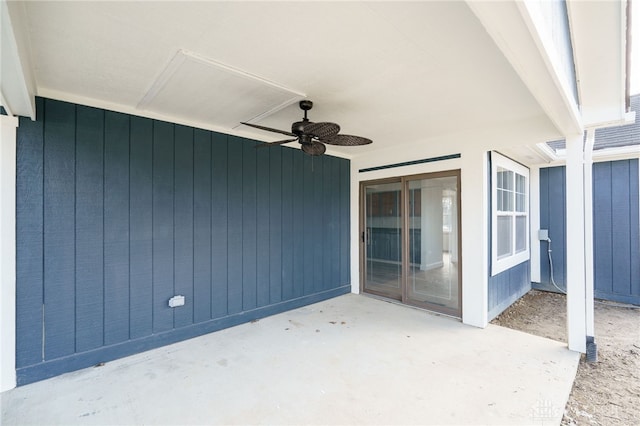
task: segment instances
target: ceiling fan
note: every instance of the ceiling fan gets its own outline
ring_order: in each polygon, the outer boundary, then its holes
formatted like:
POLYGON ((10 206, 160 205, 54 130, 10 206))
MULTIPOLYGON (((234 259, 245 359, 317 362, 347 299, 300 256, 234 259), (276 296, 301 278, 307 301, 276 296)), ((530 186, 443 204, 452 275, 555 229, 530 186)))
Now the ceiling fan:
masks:
POLYGON ((293 138, 269 143, 265 143, 255 146, 258 148, 275 146, 295 141, 299 142, 303 151, 309 155, 316 156, 322 155, 326 150, 325 144, 344 146, 351 146, 364 145, 372 143, 370 139, 358 136, 339 134, 340 128, 339 124, 328 122, 321 122, 315 123, 310 121, 307 117, 307 111, 312 108, 313 102, 309 100, 303 100, 299 102, 299 106, 304 112, 304 118, 300 121, 294 122, 291 127, 291 132, 267 127, 245 122, 241 122, 241 124, 263 130, 282 134, 293 138))

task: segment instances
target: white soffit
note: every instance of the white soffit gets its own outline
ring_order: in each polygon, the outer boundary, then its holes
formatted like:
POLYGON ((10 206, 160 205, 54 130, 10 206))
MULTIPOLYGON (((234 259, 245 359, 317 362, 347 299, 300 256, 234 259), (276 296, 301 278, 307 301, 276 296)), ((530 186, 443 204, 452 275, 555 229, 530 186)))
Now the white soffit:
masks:
POLYGON ((260 77, 205 57, 196 53, 180 49, 155 81, 138 104, 137 108, 168 116, 180 117, 194 121, 227 128, 237 127, 241 121, 258 121, 304 98, 304 94, 260 77))

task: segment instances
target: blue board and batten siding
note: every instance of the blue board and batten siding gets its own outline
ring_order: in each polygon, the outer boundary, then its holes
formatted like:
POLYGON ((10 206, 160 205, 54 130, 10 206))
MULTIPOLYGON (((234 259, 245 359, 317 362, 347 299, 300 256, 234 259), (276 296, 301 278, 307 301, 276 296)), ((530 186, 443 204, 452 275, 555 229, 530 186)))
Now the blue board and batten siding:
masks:
POLYGON ((488 320, 493 319, 525 294, 531 289, 530 266, 530 261, 526 261, 511 268, 493 276, 490 276, 488 280, 488 320))
MULTIPOLYGON (((594 283, 595 297, 625 303, 640 304, 640 229, 639 175, 637 159, 593 163, 593 236, 594 258, 594 283)), ((549 236, 552 241, 552 252, 554 279, 560 288, 566 288, 566 274, 565 270, 566 258, 566 236, 565 232, 566 206, 564 190, 565 172, 564 166, 540 169, 541 229, 549 229, 549 236)), ((550 270, 546 243, 541 241, 541 283, 535 287, 550 289, 550 270)))
POLYGON ((350 292, 349 211, 350 161, 326 155, 312 159, 298 150, 283 147, 255 150, 255 142, 209 131, 37 97, 38 120, 21 119, 17 135, 17 383, 24 384, 185 339, 350 292), (168 299, 177 294, 185 295, 186 305, 173 309, 168 307, 168 299))
MULTIPOLYGON (((566 197, 566 167, 559 167, 541 168, 539 172, 540 200, 540 229, 546 229, 551 243, 551 259, 553 263, 553 280, 560 289, 566 289, 566 197)), ((556 291, 551 282, 551 271, 549 257, 549 242, 536 240, 531 243, 540 244, 540 272, 541 282, 532 284, 534 288, 552 291, 556 291)))

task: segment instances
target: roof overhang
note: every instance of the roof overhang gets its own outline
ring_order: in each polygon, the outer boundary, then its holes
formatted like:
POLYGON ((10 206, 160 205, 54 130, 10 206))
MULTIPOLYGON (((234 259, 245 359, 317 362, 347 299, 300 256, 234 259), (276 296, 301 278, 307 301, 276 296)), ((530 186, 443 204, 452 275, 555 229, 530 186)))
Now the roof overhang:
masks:
POLYGON ((628 96, 627 89, 629 76, 627 70, 628 49, 627 12, 627 1, 581 1, 567 2, 568 14, 571 31, 582 118, 585 127, 602 127, 628 123, 633 117, 627 114, 628 96))

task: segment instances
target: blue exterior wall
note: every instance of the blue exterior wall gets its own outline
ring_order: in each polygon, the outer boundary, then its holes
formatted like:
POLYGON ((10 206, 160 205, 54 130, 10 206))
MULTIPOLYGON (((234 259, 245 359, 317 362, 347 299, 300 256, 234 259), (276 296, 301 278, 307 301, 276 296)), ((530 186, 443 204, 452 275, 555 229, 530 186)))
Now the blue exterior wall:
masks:
MULTIPOLYGON (((566 191, 566 167, 559 167, 541 168, 539 172, 540 196, 540 229, 547 229, 551 244, 551 258, 553 262, 553 273, 555 283, 562 289, 566 289, 566 191)), ((549 260, 548 245, 546 241, 533 240, 532 244, 540 244, 540 271, 541 283, 533 283, 534 288, 552 291, 557 291, 551 284, 550 264, 549 260)))
POLYGON ((488 319, 490 320, 494 318, 525 294, 531 289, 530 268, 530 262, 526 261, 517 265, 494 276, 490 276, 488 282, 488 319))
POLYGON ((350 161, 330 156, 312 158, 291 148, 254 149, 256 142, 209 131, 37 97, 38 121, 21 118, 17 136, 17 372, 19 385, 157 347, 350 292, 349 205, 350 161), (186 296, 186 305, 169 309, 167 300, 177 294, 186 296))
MULTIPOLYGON (((640 220, 638 159, 593 163, 594 283, 595 297, 625 303, 640 304, 640 220)), ((555 281, 562 289, 566 288, 565 201, 564 193, 565 171, 564 166, 540 169, 541 229, 549 229, 549 235, 552 241, 552 255, 555 281)), ((541 282, 534 287, 550 289, 550 272, 546 243, 541 241, 541 282)))

